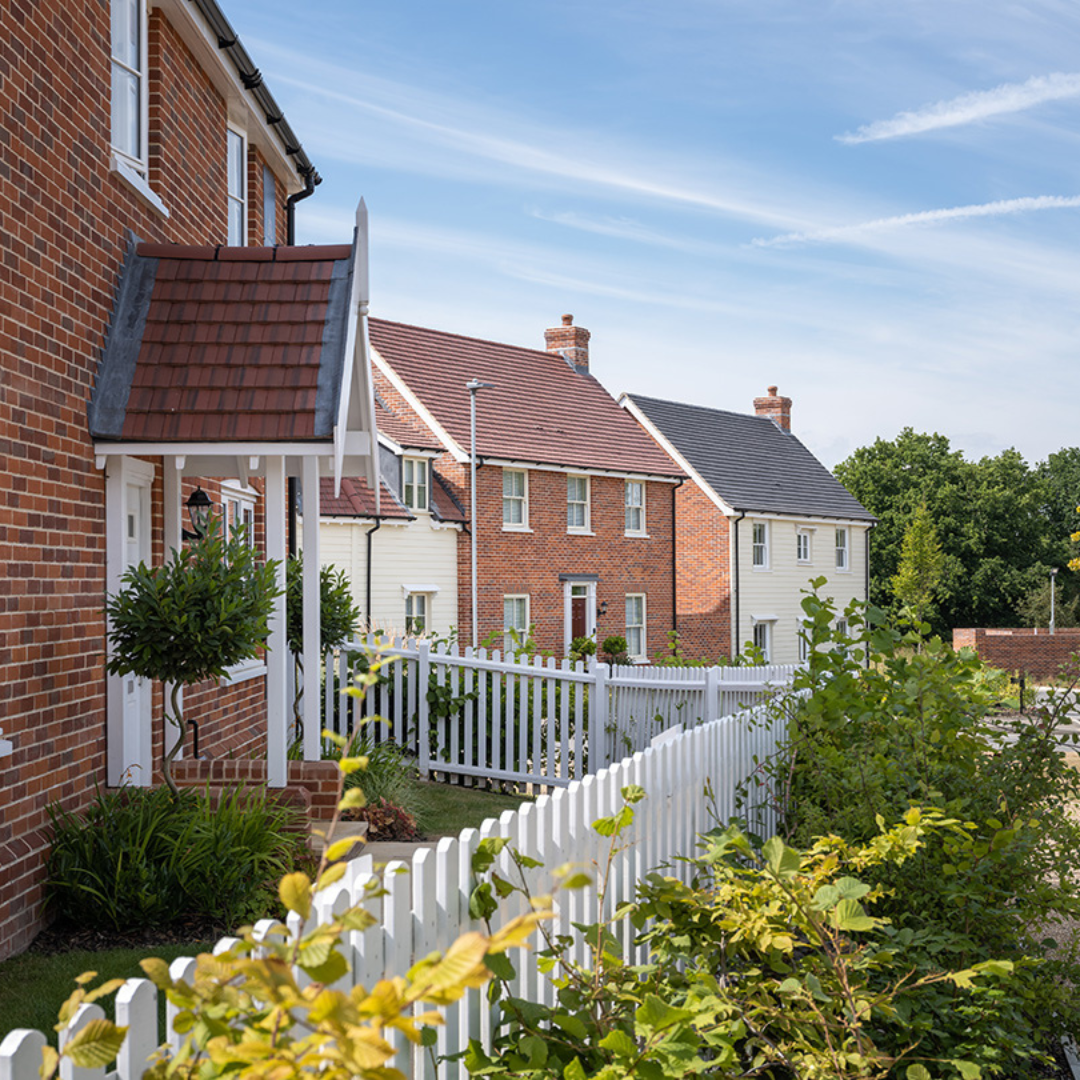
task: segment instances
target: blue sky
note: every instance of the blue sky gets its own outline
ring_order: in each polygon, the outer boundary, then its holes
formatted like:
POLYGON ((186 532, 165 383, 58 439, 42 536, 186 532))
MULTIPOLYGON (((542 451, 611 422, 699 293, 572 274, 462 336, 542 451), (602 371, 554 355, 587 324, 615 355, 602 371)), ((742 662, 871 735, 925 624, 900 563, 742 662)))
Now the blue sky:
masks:
POLYGON ((904 426, 942 433, 975 458, 1014 445, 1032 462, 1076 443, 1080 339, 1080 6, 1055 0, 622 0, 358 3, 354 0, 223 0, 223 5, 325 181, 298 210, 299 242, 347 241, 359 196, 369 205, 373 315, 537 348, 565 311, 592 331, 592 369, 606 387, 746 412, 771 383, 793 399, 793 428, 826 465, 904 426))

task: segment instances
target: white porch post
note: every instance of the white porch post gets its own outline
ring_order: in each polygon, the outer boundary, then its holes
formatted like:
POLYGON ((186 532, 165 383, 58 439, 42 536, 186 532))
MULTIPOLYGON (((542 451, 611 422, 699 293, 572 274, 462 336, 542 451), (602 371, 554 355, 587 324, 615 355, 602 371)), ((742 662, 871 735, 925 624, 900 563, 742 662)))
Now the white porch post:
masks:
MULTIPOLYGON (((183 519, 181 505, 183 458, 168 456, 163 459, 163 562, 169 562, 174 551, 181 551, 183 543, 183 519)), ((165 683, 163 687, 163 701, 166 710, 171 702, 172 684, 165 683)), ((165 734, 166 750, 175 740, 175 730, 165 723, 165 734)), ((183 687, 177 693, 177 702, 183 709, 183 687)), ((174 760, 183 760, 185 747, 181 746, 174 760)), ((149 744, 147 750, 148 763, 152 763, 152 750, 149 744)), ((152 730, 147 737, 152 744, 152 730)), ((150 771, 146 774, 149 784, 150 771)))
POLYGON ((303 722, 304 727, 303 748, 304 761, 320 760, 321 752, 320 696, 321 634, 320 569, 320 484, 318 458, 305 456, 302 467, 303 519, 303 656, 304 665, 303 722))
POLYGON ((269 787, 285 787, 287 780, 287 736, 286 729, 288 649, 286 627, 285 569, 286 549, 286 505, 285 458, 272 456, 266 459, 266 559, 279 561, 278 584, 283 593, 275 600, 269 627, 266 690, 267 726, 267 781, 269 787))
MULTIPOLYGON (((126 498, 122 461, 110 456, 106 466, 105 507, 106 521, 106 592, 111 595, 116 593, 120 587, 120 579, 125 566, 125 518, 126 498)), ((124 680, 118 675, 107 675, 107 785, 119 786, 129 763, 126 758, 124 714, 124 680)))

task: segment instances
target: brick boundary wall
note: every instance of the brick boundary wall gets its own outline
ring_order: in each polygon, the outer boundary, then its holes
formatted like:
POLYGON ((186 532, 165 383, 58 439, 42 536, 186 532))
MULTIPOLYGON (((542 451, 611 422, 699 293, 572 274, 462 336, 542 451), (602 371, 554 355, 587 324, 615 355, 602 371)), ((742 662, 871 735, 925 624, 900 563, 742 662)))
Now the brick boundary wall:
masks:
POLYGON ((1012 672, 1022 672, 1036 679, 1053 678, 1074 653, 1080 652, 1080 629, 1060 629, 1052 636, 1046 629, 1018 628, 993 629, 964 628, 953 630, 953 644, 956 649, 967 647, 974 649, 986 664, 1012 672))

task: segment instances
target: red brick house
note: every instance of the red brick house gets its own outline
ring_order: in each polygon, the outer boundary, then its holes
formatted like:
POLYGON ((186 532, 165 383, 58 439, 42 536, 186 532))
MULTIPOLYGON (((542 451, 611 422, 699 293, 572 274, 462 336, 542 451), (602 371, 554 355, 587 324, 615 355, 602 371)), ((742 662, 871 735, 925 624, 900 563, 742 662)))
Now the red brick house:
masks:
POLYGON ((537 647, 565 656, 574 637, 624 635, 635 660, 644 660, 667 648, 667 634, 674 626, 673 505, 683 473, 613 400, 589 370, 589 332, 564 315, 563 325, 545 332, 547 350, 535 350, 374 319, 370 321, 373 364, 388 384, 385 396, 397 395, 437 438, 442 449, 433 465, 468 515, 468 528, 458 539, 457 628, 464 644, 473 638, 473 542, 476 546, 476 638, 504 647, 505 629, 534 630, 537 647), (471 511, 472 448, 469 383, 476 381, 476 507, 471 511))
MULTIPOLYGON (((274 247, 291 237, 293 207, 319 183, 314 168, 215 0, 117 0, 91 5, 70 0, 41 4, 5 3, 0 44, 0 222, 5 242, 0 297, 0 701, 0 959, 26 946, 39 927, 47 803, 78 809, 106 784, 150 782, 162 743, 161 687, 105 676, 104 598, 130 561, 159 561, 181 541, 181 502, 200 484, 233 523, 250 521, 269 555, 285 553, 285 478, 303 475, 308 498, 317 497, 320 475, 371 474, 372 414, 366 343, 366 270, 362 227, 352 247, 312 249, 274 247)), ((284 665, 279 604, 266 660, 187 694, 186 706, 200 726, 201 752, 216 756, 230 750, 263 754, 272 783, 285 783, 284 665)))
POLYGON ((755 399, 753 416, 637 395, 623 395, 619 401, 690 479, 676 494, 677 623, 682 650, 690 658, 735 657, 751 641, 773 663, 794 663, 806 658, 801 601, 811 579, 826 577, 823 595, 832 596, 841 611, 851 599, 868 599, 869 532, 875 520, 791 432, 791 401, 769 386, 767 396, 755 399))

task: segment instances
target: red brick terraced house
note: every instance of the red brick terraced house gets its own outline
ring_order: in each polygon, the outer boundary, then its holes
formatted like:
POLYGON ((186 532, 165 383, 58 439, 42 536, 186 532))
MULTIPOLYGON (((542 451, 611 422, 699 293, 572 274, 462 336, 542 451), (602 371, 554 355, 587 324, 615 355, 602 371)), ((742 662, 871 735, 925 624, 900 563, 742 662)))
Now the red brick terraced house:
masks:
POLYGON ((796 663, 806 658, 801 601, 811 579, 827 578, 822 594, 834 598, 841 613, 851 599, 868 599, 869 534, 875 520, 791 432, 791 401, 769 386, 767 395, 754 400, 755 413, 750 415, 635 395, 623 395, 619 401, 691 479, 676 493, 677 622, 682 650, 688 658, 711 659, 737 656, 750 641, 773 663, 796 663))
MULTIPOLYGON (((215 0, 57 0, 51 4, 6 0, 0 22, 0 228, 4 237, 0 278, 0 917, 0 959, 23 949, 42 925, 42 881, 49 802, 77 810, 108 784, 153 782, 163 738, 161 687, 105 675, 104 598, 133 560, 160 561, 182 541, 182 503, 200 485, 232 523, 253 522, 257 542, 271 557, 286 552, 285 479, 304 478, 305 501, 316 507, 320 476, 364 475, 373 482, 373 411, 366 343, 366 271, 363 217, 352 246, 290 249, 294 205, 319 182, 314 168, 215 0)), ((257 753, 270 784, 286 784, 283 607, 279 602, 265 658, 218 684, 191 688, 184 703, 200 729, 200 754, 257 753)), ((306 579, 306 608, 317 612, 317 564, 306 579)), ((317 642, 317 617, 305 629, 317 642)))
POLYGON ((458 539, 457 630, 464 645, 474 639, 472 545, 476 542, 475 639, 505 649, 510 627, 525 635, 532 626, 537 647, 565 657, 574 638, 625 635, 632 658, 641 662, 666 649, 674 623, 673 506, 684 473, 615 402, 589 370, 589 332, 564 315, 562 325, 545 332, 546 350, 530 349, 375 319, 370 320, 372 362, 388 386, 380 394, 397 395, 436 437, 442 449, 432 465, 469 517, 458 539), (475 394, 475 513, 471 511, 473 452, 469 394, 475 394))

